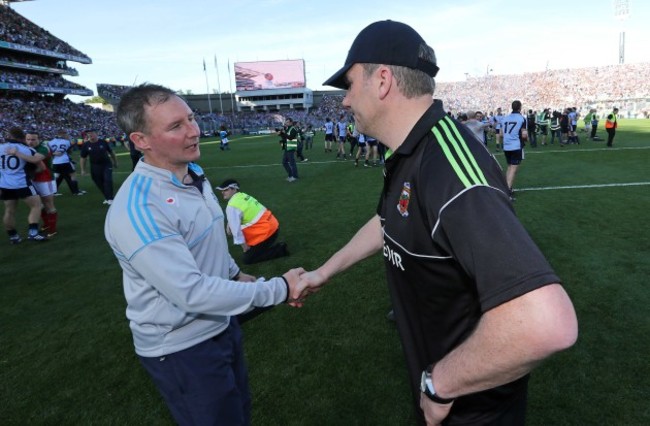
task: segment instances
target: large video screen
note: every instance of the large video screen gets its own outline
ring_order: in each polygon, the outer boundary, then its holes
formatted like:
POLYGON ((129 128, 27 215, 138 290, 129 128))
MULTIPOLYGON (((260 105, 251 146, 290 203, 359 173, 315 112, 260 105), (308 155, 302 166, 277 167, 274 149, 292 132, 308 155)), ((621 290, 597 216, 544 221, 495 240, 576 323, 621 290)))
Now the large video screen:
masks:
POLYGON ((304 60, 299 60, 258 61, 256 62, 236 62, 234 65, 235 71, 236 91, 245 91, 275 89, 302 88, 306 87, 305 76, 304 60))

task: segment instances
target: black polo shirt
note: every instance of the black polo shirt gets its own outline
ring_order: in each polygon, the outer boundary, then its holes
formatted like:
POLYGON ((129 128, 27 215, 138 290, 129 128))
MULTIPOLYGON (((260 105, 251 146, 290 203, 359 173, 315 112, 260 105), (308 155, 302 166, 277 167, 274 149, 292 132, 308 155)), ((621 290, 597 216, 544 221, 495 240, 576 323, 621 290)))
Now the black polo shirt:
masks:
MULTIPOLYGON (((378 209, 384 233, 384 256, 391 299, 406 358, 416 405, 419 406, 419 387, 421 372, 428 365, 441 359, 470 335, 484 312, 539 287, 560 281, 515 215, 502 171, 496 160, 465 126, 445 114, 441 101, 436 100, 416 124, 404 142, 386 162, 384 186, 378 209)), ((476 423, 495 417, 526 392, 527 376, 516 381, 494 389, 458 398, 452 408, 448 424, 476 423)))
POLYGON ((81 149, 80 156, 82 158, 90 157, 89 158, 91 165, 98 166, 111 165, 111 161, 109 155, 112 150, 107 142, 103 140, 99 140, 96 142, 88 142, 84 143, 81 149))

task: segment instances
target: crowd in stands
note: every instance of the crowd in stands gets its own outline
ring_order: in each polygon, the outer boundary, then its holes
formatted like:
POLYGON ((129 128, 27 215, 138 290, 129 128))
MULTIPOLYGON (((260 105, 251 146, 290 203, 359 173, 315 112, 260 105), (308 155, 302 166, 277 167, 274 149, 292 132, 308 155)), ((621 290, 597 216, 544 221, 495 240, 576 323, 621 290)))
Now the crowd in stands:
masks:
POLYGON ((123 134, 116 124, 113 113, 112 113, 83 104, 78 104, 57 96, 46 96, 35 94, 16 96, 0 96, 0 133, 14 126, 20 127, 26 131, 35 131, 40 134, 43 141, 53 138, 58 130, 65 130, 72 138, 81 138, 82 131, 89 128, 95 128, 102 137, 116 137, 123 134))
POLYGON ((97 87, 98 95, 106 100, 111 103, 118 103, 123 93, 127 90, 133 86, 118 85, 97 83, 97 87))
MULTIPOLYGON (((611 109, 613 103, 617 103, 641 99, 650 99, 650 64, 630 64, 574 69, 554 70, 516 75, 489 75, 478 77, 468 77, 466 81, 447 83, 437 83, 435 97, 443 100, 447 111, 466 111, 471 110, 492 111, 499 107, 507 109, 514 99, 520 99, 525 107, 539 110, 546 108, 562 110, 565 106, 577 106, 579 110, 599 105, 604 108, 611 109)), ((640 106, 631 106, 635 115, 643 115, 650 107, 644 100, 640 106)))
POLYGON ((335 121, 342 115, 347 115, 347 114, 341 103, 343 99, 343 95, 324 95, 318 107, 310 110, 284 110, 280 112, 253 112, 249 111, 239 112, 235 114, 201 114, 201 118, 206 121, 212 120, 220 125, 223 124, 230 129, 244 129, 248 130, 265 129, 273 129, 276 127, 281 127, 287 118, 291 118, 295 122, 297 122, 304 126, 310 125, 314 128, 321 128, 328 117, 335 121))
POLYGON ((63 70, 70 75, 78 75, 78 71, 74 68, 67 65, 66 61, 60 60, 56 60, 52 58, 46 58, 41 56, 27 55, 20 52, 5 50, 0 56, 0 65, 14 66, 17 68, 27 68, 30 66, 40 67, 63 70))
POLYGON ((87 57, 86 55, 50 33, 41 27, 33 23, 14 11, 10 7, 0 5, 0 40, 8 42, 76 56, 87 57))
POLYGON ((65 79, 60 74, 50 73, 40 73, 38 74, 22 72, 14 72, 3 69, 0 75, 0 83, 17 84, 29 85, 54 88, 79 89, 88 89, 83 86, 65 79))
POLYGON ((344 108, 342 107, 343 95, 324 95, 321 102, 318 106, 315 112, 319 118, 321 122, 324 122, 327 117, 331 118, 333 120, 341 115, 346 113, 344 108))

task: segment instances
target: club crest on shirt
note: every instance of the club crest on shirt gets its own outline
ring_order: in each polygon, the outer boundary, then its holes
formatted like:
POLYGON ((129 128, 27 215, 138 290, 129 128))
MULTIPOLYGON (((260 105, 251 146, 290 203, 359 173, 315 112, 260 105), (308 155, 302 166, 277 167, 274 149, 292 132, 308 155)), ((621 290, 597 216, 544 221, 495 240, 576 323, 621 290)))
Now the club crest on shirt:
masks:
POLYGON ((411 190, 411 184, 408 182, 404 182, 403 187, 400 194, 397 206, 399 213, 404 217, 408 217, 409 213, 408 208, 410 200, 411 190))
POLYGON ((165 199, 165 202, 170 205, 172 205, 176 204, 176 199, 173 197, 169 197, 165 199))

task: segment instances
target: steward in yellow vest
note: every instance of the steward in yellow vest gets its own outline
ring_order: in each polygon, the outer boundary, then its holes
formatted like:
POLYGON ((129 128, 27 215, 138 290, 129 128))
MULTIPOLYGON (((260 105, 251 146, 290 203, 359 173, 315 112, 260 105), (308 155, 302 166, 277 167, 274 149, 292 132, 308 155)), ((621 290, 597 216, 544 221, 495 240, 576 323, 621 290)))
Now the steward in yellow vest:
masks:
POLYGON ((614 137, 616 132, 617 126, 617 122, 618 108, 613 108, 613 112, 606 116, 606 122, 605 127, 608 134, 607 146, 612 147, 614 137))
POLYGON ((226 208, 227 224, 227 233, 232 235, 234 244, 242 246, 243 252, 243 264, 251 264, 289 255, 285 242, 276 243, 279 230, 279 223, 272 212, 251 196, 239 191, 239 183, 233 179, 228 179, 215 189, 221 191, 223 197, 228 203, 226 208))

